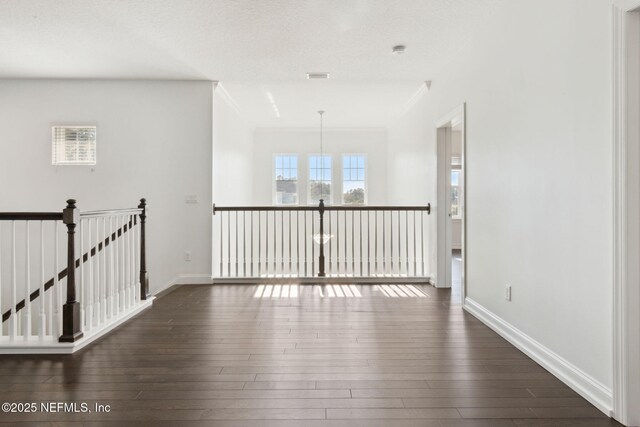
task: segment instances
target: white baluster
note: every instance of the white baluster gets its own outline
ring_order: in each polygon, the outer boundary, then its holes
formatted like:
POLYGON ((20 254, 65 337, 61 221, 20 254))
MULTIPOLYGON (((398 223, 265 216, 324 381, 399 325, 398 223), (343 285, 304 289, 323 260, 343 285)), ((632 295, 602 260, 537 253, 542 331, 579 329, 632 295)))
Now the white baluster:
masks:
MULTIPOLYGON (((54 311, 53 307, 54 303, 53 294, 54 296, 54 290, 51 286, 47 296, 47 305, 46 312, 47 320, 46 320, 48 327, 48 336, 54 337, 54 319, 53 315, 54 311)), ((57 273, 57 272, 54 267, 53 271, 54 277, 57 273)), ((55 229, 55 225, 53 228, 55 229)))
MULTIPOLYGON (((127 234, 123 234, 122 244, 123 246, 123 275, 124 297, 125 301, 124 302, 125 312, 129 307, 129 251, 128 242, 129 232, 125 233, 127 234)), ((127 223, 127 218, 123 216, 123 233, 125 227, 127 223)))
POLYGON ((52 334, 55 339, 62 333, 62 320, 60 306, 61 308, 61 294, 59 281, 58 277, 59 267, 58 238, 58 221, 54 221, 54 245, 53 252, 54 250, 53 263, 53 303, 53 313, 52 334))
POLYGON ((139 300, 138 295, 139 293, 138 288, 136 285, 136 280, 137 262, 136 251, 137 243, 136 245, 137 235, 136 237, 138 227, 137 227, 135 215, 131 215, 132 228, 131 243, 131 256, 132 268, 131 275, 132 297, 133 305, 136 306, 139 300))
POLYGON ((134 216, 130 215, 131 226, 130 247, 131 270, 130 273, 131 299, 132 306, 135 306, 136 302, 135 271, 136 267, 135 252, 135 238, 136 228, 134 224, 134 216))
POLYGON ((87 254, 88 272, 88 280, 86 286, 87 297, 86 298, 86 329, 87 331, 91 329, 93 324, 93 287, 94 283, 93 264, 93 258, 91 255, 91 250, 93 246, 93 242, 92 221, 90 217, 87 221, 88 227, 88 250, 87 254))
POLYGON ((118 276, 117 274, 118 285, 119 299, 118 297, 119 305, 119 313, 123 312, 125 307, 124 305, 125 301, 124 292, 124 247, 122 243, 124 239, 123 230, 123 224, 124 222, 122 216, 118 216, 118 220, 120 232, 120 236, 117 240, 118 256, 118 276))
POLYGON ((134 248, 133 255, 135 262, 135 267, 133 270, 133 282, 135 286, 134 292, 136 296, 136 301, 140 302, 140 223, 137 221, 141 218, 137 215, 135 215, 136 227, 136 233, 134 234, 135 240, 135 244, 134 248))
POLYGON ((92 227, 95 231, 95 237, 93 240, 92 245, 95 249, 95 254, 93 258, 93 266, 92 297, 92 326, 97 326, 100 322, 100 295, 99 291, 100 277, 100 258, 99 245, 100 241, 99 222, 99 218, 94 218, 92 227))
MULTIPOLYGON (((130 229, 123 236, 123 240, 124 270, 123 272, 124 276, 123 285, 125 289, 125 294, 124 292, 125 300, 125 309, 128 309, 130 306, 130 287, 129 283, 130 271, 129 246, 130 229)), ((124 224, 123 227, 123 234, 124 232, 124 227, 128 225, 127 217, 123 217, 124 224)))
POLYGON ((84 250, 84 220, 80 219, 79 222, 79 234, 80 246, 79 257, 80 279, 78 284, 77 282, 77 300, 80 301, 80 323, 81 331, 85 331, 85 311, 87 303, 85 295, 86 293, 84 289, 85 283, 85 268, 83 260, 84 250))
POLYGON ((17 333, 17 321, 15 308, 17 301, 17 285, 16 262, 16 249, 15 226, 15 221, 12 221, 12 235, 11 254, 12 258, 11 300, 10 313, 9 334, 12 341, 16 339, 17 333))
POLYGON ((109 217, 109 318, 113 318, 115 312, 114 308, 115 302, 115 293, 113 277, 115 276, 114 249, 115 242, 111 240, 113 233, 113 217, 109 217))
POLYGON ((105 322, 107 314, 107 253, 107 249, 105 245, 105 240, 107 236, 106 229, 106 219, 104 216, 102 219, 102 234, 103 238, 102 241, 103 245, 102 256, 102 272, 101 295, 101 312, 101 322, 105 322))
POLYGON ((129 226, 129 230, 127 233, 127 247, 128 245, 127 254, 127 261, 128 267, 127 282, 129 289, 127 294, 129 297, 129 308, 133 308, 134 301, 133 292, 133 288, 132 273, 134 268, 132 260, 133 254, 133 250, 131 244, 133 241, 133 219, 130 214, 127 217, 127 225, 129 226))
POLYGON ((119 215, 116 219, 116 239, 114 243, 114 248, 116 252, 116 260, 115 264, 116 268, 116 273, 114 278, 115 282, 116 290, 116 303, 117 301, 116 311, 119 315, 122 309, 121 282, 121 269, 122 265, 121 260, 121 253, 120 240, 118 236, 118 231, 120 228, 121 217, 120 219, 119 215))
POLYGON ((112 287, 111 291, 113 296, 113 307, 112 311, 113 315, 117 314, 119 310, 119 303, 118 280, 118 265, 119 255, 117 242, 118 242, 117 234, 118 226, 118 217, 113 217, 113 222, 114 224, 113 231, 112 252, 112 287))
POLYGON ((40 279, 39 314, 40 312, 39 337, 40 341, 44 340, 46 332, 46 325, 45 302, 45 290, 44 283, 45 285, 44 262, 44 221, 40 221, 40 279))
POLYGON ((123 304, 122 303, 123 311, 126 311, 128 307, 128 288, 127 283, 128 279, 127 272, 127 248, 126 239, 127 237, 124 231, 126 223, 126 217, 122 216, 122 234, 121 238, 122 258, 122 269, 121 276, 123 304))
POLYGON ((92 323, 95 327, 100 324, 100 283, 101 275, 100 277, 101 260, 100 258, 101 254, 99 250, 100 239, 101 233, 100 235, 99 218, 94 219, 95 238, 92 244, 95 249, 94 261, 93 292, 92 290, 93 296, 92 302, 93 306, 93 312, 92 323))
POLYGON ((1 222, 0 225, 0 339, 3 335, 2 310, 2 255, 1 251, 2 243, 2 231, 1 222))
POLYGON ((22 333, 25 340, 29 339, 32 331, 31 318, 31 307, 30 294, 31 274, 30 245, 30 225, 29 221, 25 221, 26 229, 25 233, 26 243, 26 256, 25 265, 26 271, 24 291, 24 296, 25 306, 23 314, 23 328, 22 333))

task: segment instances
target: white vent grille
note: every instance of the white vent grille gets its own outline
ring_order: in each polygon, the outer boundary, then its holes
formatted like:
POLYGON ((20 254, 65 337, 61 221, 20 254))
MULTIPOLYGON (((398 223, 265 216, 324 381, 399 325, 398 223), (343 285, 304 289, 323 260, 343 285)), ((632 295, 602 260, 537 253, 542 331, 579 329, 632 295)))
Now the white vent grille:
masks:
POLYGON ((329 79, 330 77, 330 73, 326 72, 313 72, 311 73, 307 73, 307 79, 329 79))
POLYGON ((96 126, 52 126, 52 165, 96 165, 96 126))

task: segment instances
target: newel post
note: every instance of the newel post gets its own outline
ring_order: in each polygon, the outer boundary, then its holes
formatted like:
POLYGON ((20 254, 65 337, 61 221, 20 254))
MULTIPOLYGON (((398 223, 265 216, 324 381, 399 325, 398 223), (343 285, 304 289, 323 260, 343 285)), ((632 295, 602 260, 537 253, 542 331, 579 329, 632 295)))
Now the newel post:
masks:
POLYGON ((149 279, 146 264, 146 198, 141 198, 138 208, 142 209, 140 216, 140 285, 140 296, 141 300, 146 300, 149 295, 149 279))
POLYGON ((324 242, 324 215, 325 209, 324 200, 320 198, 319 205, 320 224, 319 227, 319 270, 318 277, 326 277, 325 270, 324 242))
POLYGON ((62 334, 59 338, 59 342, 75 342, 83 336, 80 323, 80 304, 76 299, 76 294, 75 271, 76 267, 75 256, 75 230, 76 226, 79 221, 79 212, 76 206, 76 200, 68 199, 66 208, 63 211, 63 222, 67 227, 68 242, 67 247, 67 299, 62 310, 63 319, 62 326, 62 334))

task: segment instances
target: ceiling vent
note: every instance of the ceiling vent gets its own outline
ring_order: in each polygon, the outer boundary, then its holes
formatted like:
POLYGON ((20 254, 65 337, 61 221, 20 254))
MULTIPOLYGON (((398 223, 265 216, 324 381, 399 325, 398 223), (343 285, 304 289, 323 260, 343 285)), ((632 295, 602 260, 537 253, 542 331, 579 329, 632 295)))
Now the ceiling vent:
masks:
POLYGON ((310 73, 306 73, 307 80, 308 79, 329 79, 330 77, 330 73, 326 72, 312 72, 310 73))
POLYGON ((406 46, 402 45, 397 45, 392 48, 392 54, 396 55, 400 55, 404 54, 406 50, 406 46))

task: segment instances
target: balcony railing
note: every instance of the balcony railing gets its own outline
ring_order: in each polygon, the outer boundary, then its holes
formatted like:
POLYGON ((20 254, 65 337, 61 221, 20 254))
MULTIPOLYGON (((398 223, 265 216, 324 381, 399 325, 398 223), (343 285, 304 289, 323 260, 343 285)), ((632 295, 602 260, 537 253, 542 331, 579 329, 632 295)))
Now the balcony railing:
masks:
POLYGON ((422 206, 325 206, 322 202, 317 206, 218 207, 214 205, 214 281, 221 282, 254 281, 291 279, 298 282, 304 279, 340 281, 369 281, 373 279, 397 279, 403 281, 428 281, 428 225, 425 217, 430 214, 430 205, 422 206))
POLYGON ((25 347, 47 347, 55 352, 54 343, 76 343, 83 338, 94 335, 136 312, 148 298, 148 278, 146 268, 145 238, 146 202, 143 198, 137 208, 84 212, 80 212, 74 200, 68 200, 66 208, 60 212, 0 212, 0 306, 2 310, 2 322, 0 326, 0 352, 28 352, 25 347))

